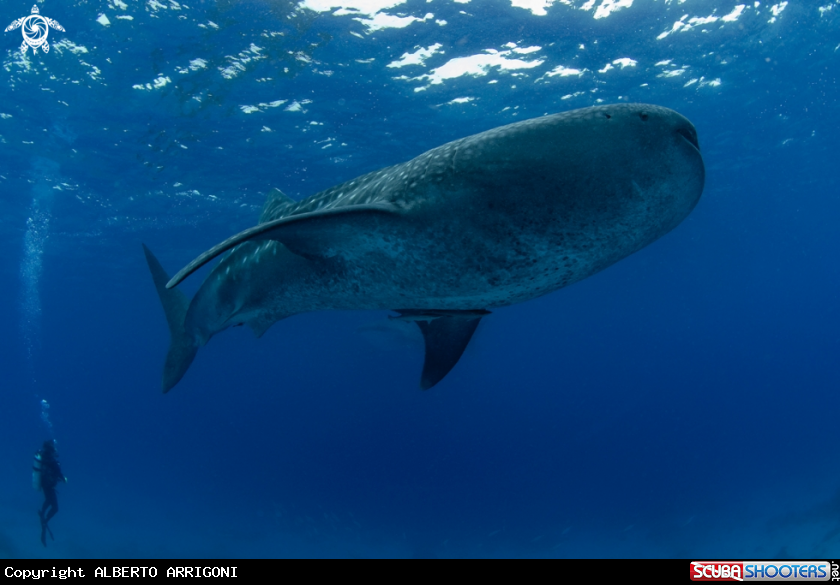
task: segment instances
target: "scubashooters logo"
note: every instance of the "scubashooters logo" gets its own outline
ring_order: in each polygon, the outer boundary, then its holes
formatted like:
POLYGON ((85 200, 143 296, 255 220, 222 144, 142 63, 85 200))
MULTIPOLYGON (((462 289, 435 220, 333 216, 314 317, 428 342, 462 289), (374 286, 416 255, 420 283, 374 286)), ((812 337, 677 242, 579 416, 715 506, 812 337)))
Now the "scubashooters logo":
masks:
POLYGON ((837 575, 837 563, 830 563, 826 561, 714 561, 701 562, 696 561, 691 563, 690 572, 691 581, 773 581, 792 582, 815 581, 836 581, 840 579, 837 575))
POLYGON ((27 48, 31 47, 34 54, 39 46, 45 54, 49 52, 49 45, 47 40, 49 28, 64 32, 65 30, 57 21, 40 15, 37 5, 33 5, 30 16, 20 18, 12 22, 4 31, 7 32, 20 28, 22 29, 23 41, 20 48, 23 54, 26 54, 27 48))

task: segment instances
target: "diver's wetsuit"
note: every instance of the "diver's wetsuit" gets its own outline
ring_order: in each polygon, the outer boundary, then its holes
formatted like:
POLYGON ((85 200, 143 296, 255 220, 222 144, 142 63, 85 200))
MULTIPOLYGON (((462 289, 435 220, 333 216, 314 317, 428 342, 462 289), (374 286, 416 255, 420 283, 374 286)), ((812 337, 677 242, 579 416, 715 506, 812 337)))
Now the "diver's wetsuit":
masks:
MULTIPOLYGON (((48 526, 48 522, 59 511, 56 488, 59 481, 66 481, 59 464, 56 450, 52 441, 47 441, 39 452, 40 458, 40 486, 45 496, 45 500, 39 512, 42 530, 41 537, 42 544, 46 547, 46 535, 48 531, 52 534, 48 526)), ((39 471, 36 467, 32 469, 39 471)))

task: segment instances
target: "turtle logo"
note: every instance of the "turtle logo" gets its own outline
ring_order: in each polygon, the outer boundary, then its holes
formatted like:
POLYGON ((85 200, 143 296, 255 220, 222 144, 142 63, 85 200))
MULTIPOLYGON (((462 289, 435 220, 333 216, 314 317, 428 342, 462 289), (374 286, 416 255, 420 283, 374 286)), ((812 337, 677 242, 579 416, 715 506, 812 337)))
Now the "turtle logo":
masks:
POLYGON ((33 53, 36 52, 37 48, 41 47, 44 53, 48 53, 50 48, 47 40, 49 27, 63 32, 66 30, 56 21, 40 15, 37 5, 33 5, 30 16, 18 19, 12 22, 5 30, 5 33, 22 27, 23 42, 21 46, 21 51, 25 54, 28 47, 32 47, 33 53))

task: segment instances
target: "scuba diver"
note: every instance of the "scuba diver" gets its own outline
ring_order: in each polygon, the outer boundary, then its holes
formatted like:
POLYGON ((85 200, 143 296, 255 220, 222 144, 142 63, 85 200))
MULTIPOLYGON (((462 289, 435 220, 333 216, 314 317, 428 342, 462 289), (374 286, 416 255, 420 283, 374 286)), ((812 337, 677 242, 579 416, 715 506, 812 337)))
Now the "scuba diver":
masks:
POLYGON ((67 480, 60 467, 56 445, 54 440, 49 440, 44 442, 42 447, 35 456, 33 464, 33 487, 44 492, 45 500, 38 513, 41 521, 41 542, 46 547, 46 534, 48 531, 50 536, 54 541, 54 537, 48 525, 49 520, 58 512, 58 504, 56 490, 56 486, 60 481, 66 483, 67 480))

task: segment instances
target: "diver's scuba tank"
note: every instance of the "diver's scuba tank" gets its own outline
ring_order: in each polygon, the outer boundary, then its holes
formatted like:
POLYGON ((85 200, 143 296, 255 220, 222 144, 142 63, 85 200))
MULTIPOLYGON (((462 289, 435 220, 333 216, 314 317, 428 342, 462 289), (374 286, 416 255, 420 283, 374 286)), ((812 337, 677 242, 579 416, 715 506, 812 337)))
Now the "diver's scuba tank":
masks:
POLYGON ((32 482, 34 490, 41 490, 42 457, 40 452, 35 454, 33 465, 32 482))

